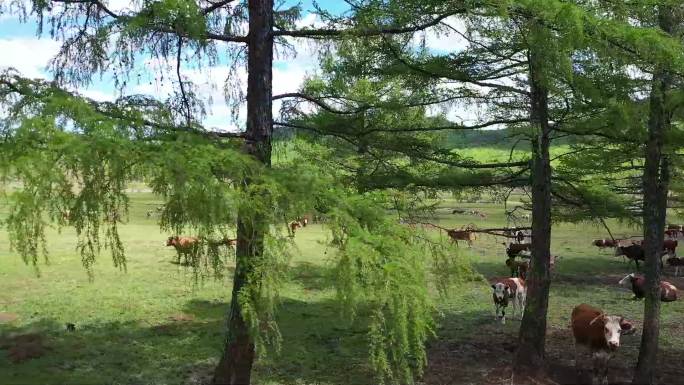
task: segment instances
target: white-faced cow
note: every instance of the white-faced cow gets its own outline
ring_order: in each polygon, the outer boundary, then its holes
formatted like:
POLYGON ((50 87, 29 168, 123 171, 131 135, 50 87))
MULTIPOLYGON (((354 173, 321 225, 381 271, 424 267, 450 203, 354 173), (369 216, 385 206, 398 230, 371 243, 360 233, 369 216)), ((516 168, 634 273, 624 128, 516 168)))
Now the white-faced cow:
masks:
MULTIPOLYGON (((646 284, 645 279, 643 276, 631 273, 618 282, 619 285, 630 288, 634 294, 633 299, 637 300, 643 298, 645 294, 645 288, 646 284)), ((676 301, 678 297, 677 288, 669 282, 665 281, 660 281, 660 300, 663 302, 671 302, 676 301)))
POLYGON ((608 364, 614 353, 620 345, 620 336, 633 333, 635 329, 632 324, 620 316, 609 316, 598 309, 586 304, 580 304, 574 308, 571 317, 571 326, 575 342, 575 364, 578 372, 580 368, 580 351, 583 347, 590 351, 593 361, 593 370, 592 383, 608 384, 607 375, 608 364))
POLYGON ((597 240, 593 240, 592 244, 597 247, 601 249, 618 247, 620 244, 619 240, 609 239, 595 239, 597 240))
POLYGON ((491 285, 493 290, 493 299, 495 307, 495 319, 500 321, 503 324, 505 324, 505 311, 510 300, 512 302, 513 310, 513 317, 515 317, 516 312, 520 312, 520 319, 522 319, 526 300, 526 288, 524 279, 520 278, 504 278, 491 285))

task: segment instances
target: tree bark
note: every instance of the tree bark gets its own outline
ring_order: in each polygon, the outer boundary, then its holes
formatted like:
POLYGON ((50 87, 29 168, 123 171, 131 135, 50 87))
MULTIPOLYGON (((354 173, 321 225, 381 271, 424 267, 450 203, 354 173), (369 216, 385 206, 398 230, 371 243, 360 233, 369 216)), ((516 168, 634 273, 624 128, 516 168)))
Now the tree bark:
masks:
MULTIPOLYGON (((255 356, 255 343, 248 326, 243 318, 239 295, 249 284, 253 285, 259 282, 248 282, 254 269, 255 263, 264 253, 264 236, 268 230, 268 223, 263 215, 245 210, 238 213, 236 258, 236 267, 229 315, 223 353, 213 377, 213 385, 248 385, 251 381, 251 372, 255 356)), ((248 71, 247 104, 247 120, 244 150, 269 168, 271 164, 272 108, 273 16, 273 0, 249 0, 248 71)), ((247 185, 251 182, 247 179, 243 182, 247 185)))
POLYGON ((537 372, 543 368, 550 278, 549 272, 551 228, 551 173, 549 148, 551 128, 548 119, 548 91, 543 72, 543 58, 540 52, 536 51, 537 47, 531 47, 529 54, 529 73, 531 96, 530 123, 537 132, 533 141, 532 196, 532 213, 531 270, 527 279, 527 302, 519 333, 519 346, 514 359, 514 366, 517 375, 525 375, 537 372))
MULTIPOLYGON (((663 66, 658 66, 653 76, 649 108, 648 137, 645 152, 645 161, 643 179, 644 196, 643 201, 643 220, 645 263, 645 284, 644 321, 638 361, 632 384, 653 384, 659 341, 660 300, 661 258, 663 247, 667 205, 667 194, 669 186, 669 167, 667 157, 663 155, 663 148, 666 132, 670 125, 671 116, 668 105, 668 92, 672 86, 673 78, 663 66)), ((666 33, 672 33, 675 24, 672 9, 663 6, 659 11, 659 25, 666 33)))

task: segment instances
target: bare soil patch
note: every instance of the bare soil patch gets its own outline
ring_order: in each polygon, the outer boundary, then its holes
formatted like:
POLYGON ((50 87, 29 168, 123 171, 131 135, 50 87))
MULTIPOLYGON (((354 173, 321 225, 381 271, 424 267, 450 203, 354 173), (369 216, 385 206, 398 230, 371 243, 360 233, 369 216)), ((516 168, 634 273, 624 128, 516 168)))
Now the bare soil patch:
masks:
POLYGON ((27 334, 23 334, 10 337, 4 337, 0 339, 0 349, 7 350, 7 356, 10 361, 16 364, 32 359, 41 357, 47 353, 48 348, 45 344, 45 339, 41 334, 35 333, 31 333, 27 334))
POLYGON ((19 315, 15 313, 5 312, 0 312, 0 323, 9 323, 14 321, 18 319, 19 315))

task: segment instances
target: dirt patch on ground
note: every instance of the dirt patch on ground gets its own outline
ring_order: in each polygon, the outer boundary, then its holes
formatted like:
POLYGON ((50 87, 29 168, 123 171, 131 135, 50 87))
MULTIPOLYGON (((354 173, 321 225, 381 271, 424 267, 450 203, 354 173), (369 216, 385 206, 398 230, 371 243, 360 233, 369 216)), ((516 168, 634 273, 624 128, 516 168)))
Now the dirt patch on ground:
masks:
POLYGON ((18 314, 14 313, 4 312, 0 312, 0 324, 3 323, 9 323, 14 321, 18 319, 19 318, 18 314))
POLYGON ((194 316, 190 314, 182 313, 178 313, 169 317, 169 320, 175 322, 190 322, 195 320, 195 316, 194 316))
MULTIPOLYGON (((588 355, 583 356, 579 374, 574 366, 574 341, 570 329, 551 329, 547 336, 547 362, 549 366, 543 374, 513 379, 511 365, 516 346, 517 334, 506 332, 492 324, 482 326, 482 330, 466 339, 455 341, 438 340, 431 345, 428 352, 428 364, 423 380, 425 385, 450 385, 465 384, 480 385, 511 384, 572 385, 589 383, 591 374, 590 359, 588 355)), ((609 365, 608 378, 610 384, 629 384, 637 359, 640 336, 636 335, 626 340, 609 365)), ((665 385, 684 384, 681 374, 681 367, 684 351, 676 350, 662 350, 659 356, 658 369, 655 383, 665 385)))
POLYGON ((32 359, 42 357, 46 353, 48 349, 45 344, 45 339, 41 334, 33 333, 27 334, 17 335, 10 337, 6 337, 0 338, 0 349, 7 350, 7 356, 10 361, 16 364, 32 359))

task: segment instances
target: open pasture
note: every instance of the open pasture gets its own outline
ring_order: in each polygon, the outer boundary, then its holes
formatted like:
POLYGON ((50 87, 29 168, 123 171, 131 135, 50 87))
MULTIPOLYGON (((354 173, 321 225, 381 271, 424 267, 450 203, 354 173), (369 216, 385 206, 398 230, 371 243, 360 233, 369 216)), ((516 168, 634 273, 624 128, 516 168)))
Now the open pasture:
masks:
MULTIPOLYGON (((40 266, 40 278, 9 249, 7 233, 0 232, 0 384, 200 384, 206 381, 219 355, 231 285, 229 273, 224 281, 208 279, 195 285, 191 272, 173 263, 176 253, 163 245, 168 234, 160 233, 154 218, 145 214, 159 204, 151 194, 134 193, 129 221, 121 230, 128 254, 128 272, 116 270, 104 250, 95 267, 95 280, 90 283, 75 249, 75 235, 69 230, 49 233, 50 264, 40 266), (75 331, 67 331, 65 324, 74 323, 75 331)), ((331 278, 333 253, 323 245, 326 235, 320 224, 298 230, 295 240, 297 248, 291 264, 291 279, 282 292, 279 318, 283 339, 280 353, 269 353, 256 364, 255 384, 374 384, 366 359, 363 320, 349 326, 340 315, 331 278)), ((640 332, 623 338, 621 347, 610 365, 609 378, 618 383, 629 379, 638 353, 643 302, 630 300, 633 294, 616 283, 634 268, 607 250, 601 251, 591 245, 591 239, 608 237, 603 228, 588 224, 559 224, 553 228, 552 253, 563 257, 558 263, 550 297, 547 353, 557 383, 577 383, 572 366, 574 357, 573 342, 568 326, 570 313, 575 305, 585 302, 634 321, 640 332)), ((482 281, 457 284, 445 299, 434 295, 442 315, 436 338, 430 342, 428 367, 422 381, 427 384, 505 384, 508 364, 515 347, 519 321, 511 319, 503 326, 494 322, 490 285, 482 281)), ((662 304, 659 384, 684 384, 680 365, 684 356, 684 301, 662 304)), ((489 203, 463 203, 447 200, 430 221, 450 229, 471 223, 481 228, 506 226, 502 205, 489 203), (452 208, 478 209, 487 214, 487 218, 452 213, 452 208)), ((468 259, 485 278, 508 276, 502 239, 482 234, 470 249, 463 243, 453 251, 468 259)), ((635 235, 640 231, 609 222, 616 237, 635 235)), ((683 289, 684 278, 672 278, 672 269, 666 268, 666 279, 683 289)))

